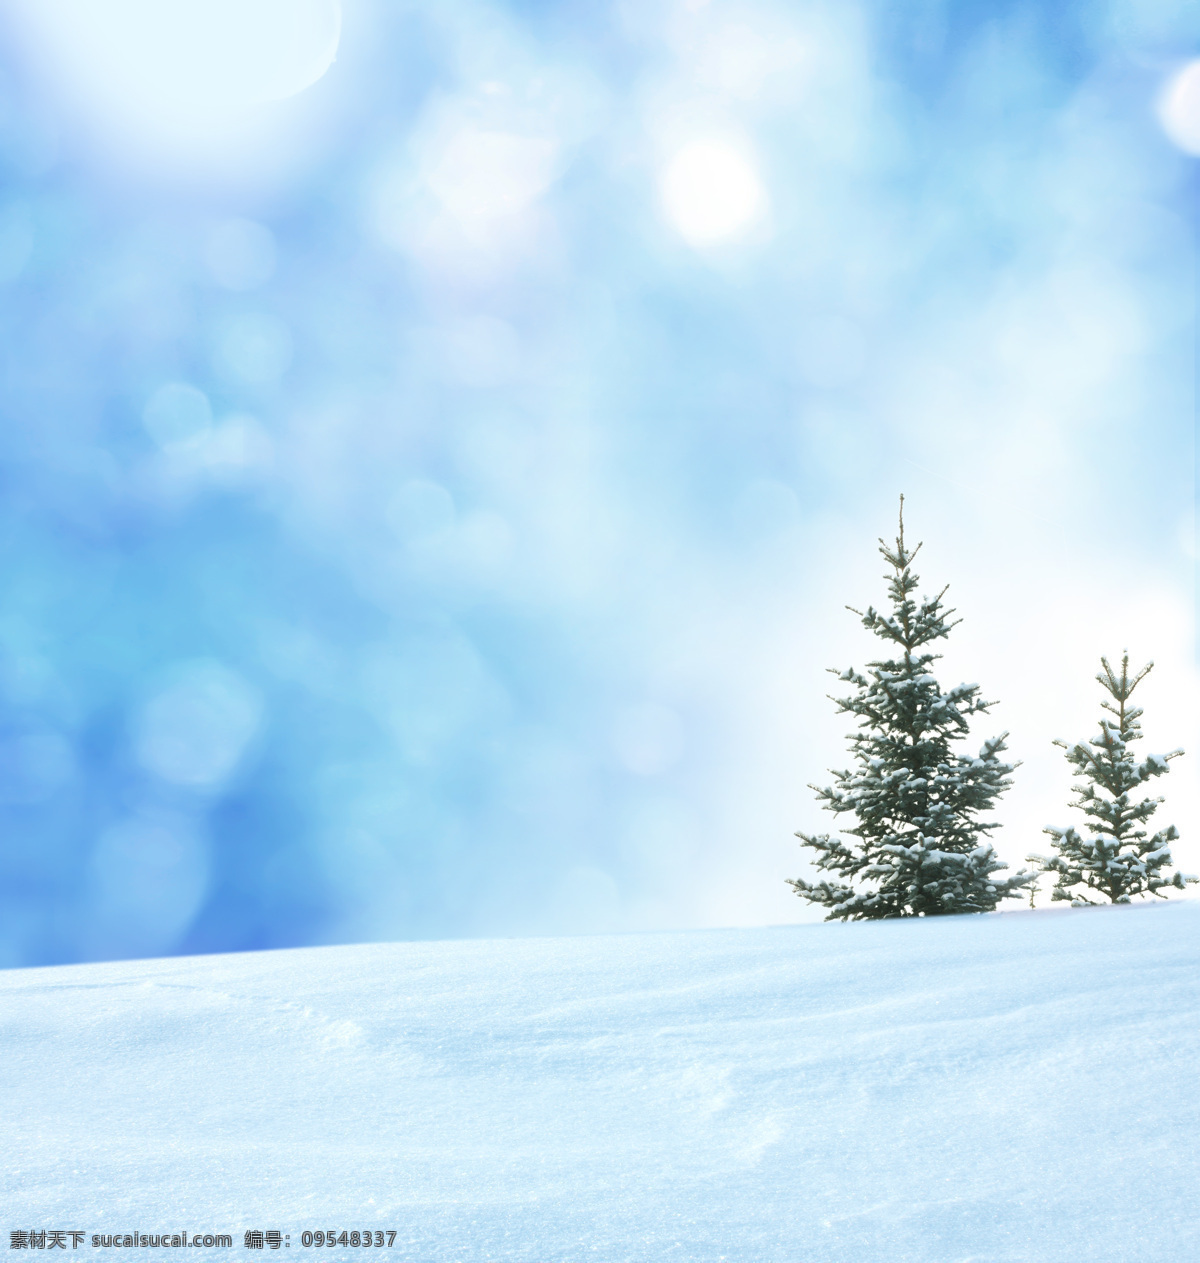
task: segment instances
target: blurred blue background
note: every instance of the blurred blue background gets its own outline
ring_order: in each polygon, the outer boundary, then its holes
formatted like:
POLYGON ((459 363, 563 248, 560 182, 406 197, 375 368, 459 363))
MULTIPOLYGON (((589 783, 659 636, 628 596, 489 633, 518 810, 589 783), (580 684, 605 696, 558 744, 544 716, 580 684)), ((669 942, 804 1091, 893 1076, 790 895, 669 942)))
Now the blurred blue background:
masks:
POLYGON ((1183 865, 1200 863, 1187 821, 1195 801, 1194 371, 1200 8, 1173 2, 837 3, 391 3, 368 0, 2 0, 0 11, 0 963, 7 966, 375 939, 584 932, 812 919, 783 882, 807 869, 794 829, 830 828, 805 785, 846 758, 824 668, 863 663, 875 646, 844 607, 885 600, 876 536, 892 534, 901 490, 928 591, 947 583, 964 622, 946 646, 945 674, 977 681, 1002 703, 977 739, 1007 728, 1019 771, 995 843, 1010 862, 1043 848, 1042 825, 1063 822, 1070 772, 1049 739, 1095 728, 1099 653, 1157 660, 1142 693, 1148 749, 1189 747, 1164 787, 1183 865))

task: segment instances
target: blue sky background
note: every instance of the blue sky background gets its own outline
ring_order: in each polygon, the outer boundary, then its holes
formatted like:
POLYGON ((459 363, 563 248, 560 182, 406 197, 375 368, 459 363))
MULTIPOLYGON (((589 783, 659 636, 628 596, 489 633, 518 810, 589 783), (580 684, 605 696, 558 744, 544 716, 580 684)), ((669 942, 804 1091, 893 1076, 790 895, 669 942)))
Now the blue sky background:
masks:
POLYGON ((761 924, 814 918, 783 882, 808 870, 794 831, 833 828, 805 785, 846 761, 825 667, 861 666, 878 644, 843 607, 886 599, 876 537, 893 535, 900 492, 926 591, 943 587, 964 621, 946 644, 941 682, 976 681, 1001 703, 970 741, 1007 729, 1019 768, 994 841, 1008 861, 1045 848, 1044 825, 1068 823, 1069 765, 1049 741, 1096 729, 1100 653, 1158 664, 1140 690, 1147 750, 1188 749, 1161 785, 1181 867, 1199 871, 1193 519, 1200 12, 1185 3, 443 3, 300 0, 181 1, 168 21, 150 0, 2 0, 0 41, 0 964, 17 965, 365 940, 761 924))

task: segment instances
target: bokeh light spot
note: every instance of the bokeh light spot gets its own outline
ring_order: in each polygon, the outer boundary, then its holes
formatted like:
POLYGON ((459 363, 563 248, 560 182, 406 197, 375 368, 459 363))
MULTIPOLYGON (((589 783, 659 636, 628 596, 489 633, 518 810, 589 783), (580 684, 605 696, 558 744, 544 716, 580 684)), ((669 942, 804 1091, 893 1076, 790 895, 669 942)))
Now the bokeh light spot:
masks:
POLYGON ((274 464, 274 444, 260 423, 252 416, 238 414, 226 418, 211 431, 204 454, 208 472, 216 482, 228 485, 240 484, 248 479, 267 474, 274 464))
POLYGON ((214 358, 216 367, 227 379, 243 384, 261 386, 275 384, 283 375, 292 360, 292 342, 290 330, 282 320, 267 313, 252 312, 230 317, 220 327, 217 334, 214 358))
POLYGON ((762 209, 766 197, 754 165, 741 149, 726 141, 697 141, 684 146, 669 163, 664 173, 661 188, 664 208, 670 221, 687 241, 694 245, 710 244, 736 235, 748 227, 762 209))
POLYGON ((479 243, 488 237, 497 222, 524 210, 550 186, 556 175, 557 144, 550 139, 463 128, 451 137, 428 175, 429 187, 466 236, 479 243))
POLYGON ((219 285, 234 291, 246 291, 256 288, 270 278, 277 262, 274 235, 262 225, 250 220, 236 218, 220 222, 211 229, 205 246, 204 261, 212 277, 219 285))
POLYGON ((386 512, 387 521, 395 533, 408 544, 418 543, 450 530, 455 525, 456 515, 453 499, 444 487, 430 480, 414 479, 403 485, 390 500, 386 512))
POLYGON ((121 821, 106 829, 98 840, 91 856, 93 894, 99 919, 106 928, 110 949, 152 954, 170 950, 198 912, 209 887, 209 847, 189 819, 148 812, 121 821))
POLYGON ((1200 157, 1200 58, 1192 61, 1173 77, 1159 101, 1159 116, 1166 133, 1175 144, 1186 152, 1200 157))
POLYGON ((12 203, 0 210, 0 284, 11 282, 23 272, 31 255, 33 246, 33 222, 29 207, 23 203, 12 203))
POLYGON ((170 783, 204 789, 217 789, 231 776, 261 724, 262 706, 257 694, 240 676, 211 660, 201 660, 184 665, 175 678, 146 704, 138 718, 135 741, 138 758, 147 769, 170 783))
POLYGON ((220 129, 249 106, 294 96, 321 78, 335 58, 340 36, 340 6, 336 0, 106 0, 20 0, 14 10, 49 66, 85 104, 111 122, 144 133, 190 135, 220 129))
POLYGON ((161 387, 149 400, 143 412, 143 423, 151 438, 162 448, 166 449, 191 442, 207 432, 213 420, 208 397, 199 389, 186 383, 172 382, 161 387))

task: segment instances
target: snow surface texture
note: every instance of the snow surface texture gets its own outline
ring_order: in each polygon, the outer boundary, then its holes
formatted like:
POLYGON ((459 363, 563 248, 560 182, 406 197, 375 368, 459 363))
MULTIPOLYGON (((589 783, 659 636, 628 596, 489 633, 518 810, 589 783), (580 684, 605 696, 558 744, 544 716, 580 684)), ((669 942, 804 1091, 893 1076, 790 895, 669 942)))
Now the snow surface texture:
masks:
MULTIPOLYGON (((244 1229, 282 1229, 296 1257, 363 1258, 362 1249, 302 1250, 303 1229, 397 1229, 394 1247, 373 1256, 414 1260, 737 1260, 760 1261, 1180 1260, 1200 1258, 1200 904, 609 937, 385 944, 18 970, 0 973, 4 1138, 0 1229, 50 1229, 230 1232, 242 1258, 244 1229)), ((143 1249, 137 1257, 178 1257, 178 1251, 143 1249)))

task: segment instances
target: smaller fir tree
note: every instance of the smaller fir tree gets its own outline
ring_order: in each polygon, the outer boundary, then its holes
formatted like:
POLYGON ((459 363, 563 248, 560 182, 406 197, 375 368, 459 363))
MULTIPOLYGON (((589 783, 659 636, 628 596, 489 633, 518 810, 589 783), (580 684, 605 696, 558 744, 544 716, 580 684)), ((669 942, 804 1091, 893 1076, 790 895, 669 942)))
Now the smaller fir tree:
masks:
POLYGON ((930 669, 939 656, 924 649, 956 626, 942 602, 945 588, 934 598, 912 599, 920 578, 910 568, 920 546, 910 552, 903 541, 903 496, 895 550, 880 539, 880 551, 890 565, 891 614, 847 608, 860 617, 863 626, 888 643, 895 656, 867 663, 868 676, 851 669, 831 672, 856 690, 851 697, 833 698, 840 712, 858 716, 860 731, 849 738, 857 769, 834 772, 835 788, 811 787, 830 813, 854 813, 858 825, 843 831, 858 841, 797 833, 805 845, 817 852, 816 867, 836 877, 814 883, 788 878, 799 897, 827 908, 827 919, 861 920, 993 911, 1001 899, 1019 895, 1036 877, 1025 870, 1005 879, 996 875, 1008 866, 997 858, 987 835, 998 826, 977 819, 1011 783, 1009 776, 1016 765, 1000 760, 1007 734, 985 741, 977 756, 959 754, 950 744, 967 736, 969 715, 987 712, 994 703, 980 700, 978 685, 961 684, 944 693, 930 669))
POLYGON ((1067 751, 1066 757, 1086 783, 1073 789, 1077 799, 1070 805, 1083 811, 1089 819, 1093 836, 1083 838, 1074 827, 1044 829, 1052 837, 1055 856, 1029 855, 1028 861, 1040 865, 1039 871, 1057 875, 1052 901, 1069 901, 1075 906, 1097 906, 1107 902, 1123 904, 1148 893, 1164 898, 1163 888, 1183 889, 1197 877, 1168 871, 1172 861, 1170 844, 1180 836, 1173 824, 1149 837, 1143 825, 1164 800, 1161 796, 1132 803, 1129 794, 1148 781, 1169 771, 1168 761, 1185 753, 1182 748, 1138 762, 1127 746, 1142 736, 1138 720, 1144 711, 1127 705, 1130 695, 1153 666, 1152 661, 1133 677, 1128 674, 1129 656, 1125 651, 1119 677, 1102 656, 1103 671, 1095 677, 1114 700, 1100 703, 1116 720, 1100 717, 1101 732, 1096 738, 1071 744, 1058 739, 1052 743, 1067 751))

